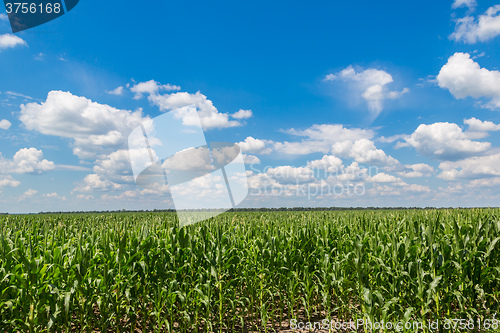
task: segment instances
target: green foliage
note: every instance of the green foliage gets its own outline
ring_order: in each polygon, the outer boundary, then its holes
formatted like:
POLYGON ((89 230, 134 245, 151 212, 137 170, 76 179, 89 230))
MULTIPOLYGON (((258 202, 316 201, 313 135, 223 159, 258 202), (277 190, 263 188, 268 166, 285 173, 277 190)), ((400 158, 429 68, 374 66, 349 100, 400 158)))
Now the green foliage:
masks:
POLYGON ((18 216, 0 216, 0 331, 27 332, 93 332, 97 331, 132 332, 138 329, 149 332, 237 332, 244 328, 261 332, 277 330, 282 322, 295 318, 306 321, 312 318, 366 319, 374 321, 434 320, 440 318, 491 319, 500 306, 500 209, 472 209, 464 210, 265 212, 233 212, 184 228, 179 228, 175 213, 149 213, 18 216))

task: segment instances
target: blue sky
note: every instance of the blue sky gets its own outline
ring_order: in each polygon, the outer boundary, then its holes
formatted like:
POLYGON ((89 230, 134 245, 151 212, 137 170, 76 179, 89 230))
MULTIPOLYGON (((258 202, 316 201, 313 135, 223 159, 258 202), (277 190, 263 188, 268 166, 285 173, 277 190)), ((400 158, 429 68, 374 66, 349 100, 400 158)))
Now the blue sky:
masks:
POLYGON ((409 2, 405 1, 263 2, 182 2, 154 1, 139 5, 137 1, 105 2, 82 0, 71 12, 44 25, 13 35, 2 6, 0 15, 0 212, 21 212, 173 208, 168 187, 148 192, 135 185, 127 150, 127 136, 140 122, 183 106, 194 105, 200 114, 207 141, 239 142, 247 162, 250 194, 240 206, 498 206, 500 178, 500 78, 499 65, 500 6, 495 1, 471 0, 409 2))

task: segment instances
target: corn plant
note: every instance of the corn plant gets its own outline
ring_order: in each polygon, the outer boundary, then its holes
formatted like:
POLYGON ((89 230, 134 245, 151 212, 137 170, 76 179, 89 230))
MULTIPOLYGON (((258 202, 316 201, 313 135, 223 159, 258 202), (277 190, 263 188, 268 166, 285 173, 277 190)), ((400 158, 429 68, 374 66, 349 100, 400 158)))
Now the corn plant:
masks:
POLYGON ((444 210, 228 212, 198 224, 180 228, 175 213, 143 213, 7 216, 0 216, 0 332, 239 332, 273 332, 288 328, 286 322, 293 318, 306 322, 329 317, 347 321, 361 318, 373 322, 419 321, 427 323, 435 319, 460 318, 478 321, 492 318, 500 308, 500 209, 452 209, 444 210))

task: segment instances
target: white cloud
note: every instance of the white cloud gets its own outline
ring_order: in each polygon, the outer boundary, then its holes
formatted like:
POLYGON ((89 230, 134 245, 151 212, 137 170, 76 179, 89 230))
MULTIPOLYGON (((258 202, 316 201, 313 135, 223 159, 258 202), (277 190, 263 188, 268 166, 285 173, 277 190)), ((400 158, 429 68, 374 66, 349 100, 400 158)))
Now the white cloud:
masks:
POLYGON ((431 192, 431 190, 429 186, 422 185, 416 184, 410 184, 406 185, 402 188, 407 192, 418 192, 416 193, 423 192, 431 192))
POLYGON ((91 192, 94 190, 104 191, 119 190, 122 186, 111 181, 107 179, 105 179, 101 176, 97 174, 89 174, 84 178, 83 182, 76 187, 73 191, 80 192, 91 192))
POLYGON ((446 180, 469 179, 474 179, 495 176, 500 176, 500 154, 498 153, 492 155, 468 158, 466 159, 454 162, 446 162, 440 163, 439 167, 442 171, 438 177, 446 180))
POLYGON ((129 150, 121 149, 107 154, 103 154, 98 157, 93 168, 94 173, 86 176, 83 181, 77 184, 73 191, 74 192, 91 192, 95 190, 100 191, 108 191, 123 190, 129 186, 135 186, 134 178, 130 161, 129 150))
POLYGON ((14 48, 18 46, 27 45, 27 43, 22 39, 17 36, 10 34, 3 34, 1 35, 0 36, 0 51, 10 48, 14 48))
POLYGON ((495 70, 491 71, 482 67, 470 58, 470 54, 466 53, 455 53, 441 69, 437 77, 438 85, 442 88, 448 89, 455 98, 462 99, 467 97, 478 98, 486 98, 490 99, 488 106, 492 108, 500 108, 500 72, 495 70))
POLYGON ((123 85, 118 87, 113 90, 109 91, 107 91, 108 94, 115 95, 123 95, 124 89, 123 85))
POLYGON ((274 143, 274 149, 279 152, 282 152, 286 154, 295 155, 305 155, 319 152, 324 154, 329 153, 331 149, 331 145, 324 141, 310 140, 304 140, 299 142, 287 142, 289 141, 282 142, 278 142, 274 143))
POLYGON ((104 194, 101 196, 101 200, 108 201, 114 200, 118 200, 122 202, 125 200, 132 200, 138 198, 141 193, 136 191, 127 191, 115 196, 114 195, 104 194))
POLYGON ((77 171, 92 171, 92 169, 88 167, 72 165, 60 165, 60 164, 56 166, 56 170, 60 170, 77 171))
POLYGON ((473 44, 479 41, 484 42, 494 38, 500 34, 500 5, 491 6, 483 15, 478 16, 477 20, 472 16, 468 16, 456 20, 455 31, 450 35, 450 39, 458 41, 462 41, 465 43, 473 44))
POLYGON ((266 142, 262 140, 258 139, 256 139, 250 136, 251 137, 247 137, 244 141, 238 143, 238 145, 243 153, 260 154, 268 154, 272 151, 270 148, 266 148, 266 142))
POLYGON ((37 194, 38 194, 38 191, 33 189, 29 189, 20 196, 19 199, 21 201, 26 199, 31 198, 37 194))
POLYGON ((476 155, 480 155, 486 152, 491 147, 491 143, 487 142, 482 142, 472 141, 469 133, 463 131, 457 124, 445 122, 441 122, 428 125, 421 124, 412 135, 405 139, 406 143, 398 147, 405 146, 403 145, 414 147, 420 154, 440 160, 457 160, 476 155))
POLYGON ((134 99, 141 99, 143 96, 143 94, 155 95, 160 91, 177 91, 181 89, 181 87, 174 85, 167 84, 162 86, 160 83, 153 80, 150 81, 138 83, 131 87, 130 90, 135 93, 134 99))
POLYGON ((17 187, 22 183, 14 179, 9 175, 9 176, 2 178, 0 178, 0 188, 5 187, 17 187))
POLYGON ((378 183, 388 183, 405 184, 400 178, 384 173, 379 173, 375 175, 370 177, 366 180, 367 182, 378 183))
POLYGON ((336 156, 353 159, 357 162, 378 165, 392 165, 400 163, 395 159, 388 155, 382 150, 376 148, 374 143, 370 140, 374 135, 373 130, 349 129, 340 124, 332 125, 322 124, 324 125, 315 125, 305 130, 300 131, 293 129, 284 132, 292 135, 306 137, 303 140, 294 142, 278 142, 274 143, 274 150, 294 155, 302 155, 316 153, 320 152, 325 154, 330 153, 336 156))
POLYGON ((397 134, 399 135, 395 135, 387 137, 382 136, 378 138, 377 137, 377 141, 379 141, 385 143, 391 143, 398 140, 407 138, 409 136, 406 134, 397 134))
POLYGON ((28 100, 32 100, 33 98, 29 96, 19 93, 11 91, 6 91, 5 94, 9 95, 10 98, 22 98, 28 100))
POLYGON ((0 21, 8 21, 8 16, 5 14, 0 14, 0 21))
POLYGON ((301 155, 319 152, 326 154, 331 151, 333 144, 340 143, 347 141, 355 141, 361 139, 370 139, 374 136, 374 132, 371 130, 365 130, 356 128, 352 129, 346 128, 340 124, 331 125, 325 124, 320 125, 314 125, 304 130, 300 130, 290 129, 284 132, 292 135, 306 138, 298 142, 290 142, 286 141, 282 143, 278 142, 274 145, 275 149, 288 154, 301 155))
POLYGON ((64 201, 66 201, 66 197, 64 196, 60 196, 56 193, 54 192, 55 193, 51 193, 43 194, 43 197, 52 199, 56 199, 64 201))
POLYGON ((420 164, 406 165, 404 167, 404 171, 397 172, 399 176, 407 178, 429 177, 435 172, 434 168, 424 163, 418 163, 420 164))
MULTIPOLYGON (((179 170, 190 171, 194 174, 200 173, 202 174, 208 171, 211 171, 213 167, 212 162, 210 156, 210 150, 206 147, 200 147, 196 148, 192 148, 184 150, 173 155, 164 160, 161 166, 167 170, 179 170)), ((216 150, 213 150, 213 159, 221 162, 228 157, 223 155, 225 154, 214 155, 216 150)))
POLYGON ((4 120, 0 120, 0 129, 7 130, 11 127, 11 125, 10 121, 3 119, 4 120))
POLYGON ((360 181, 366 179, 370 170, 365 168, 361 168, 357 162, 352 162, 351 165, 347 166, 348 167, 342 169, 342 173, 335 175, 338 180, 345 181, 360 181))
POLYGON ((417 194, 422 194, 431 192, 431 189, 427 186, 420 185, 416 184, 408 184, 404 183, 398 183, 391 186, 385 184, 383 185, 377 184, 375 183, 373 187, 366 192, 373 197, 388 196, 397 196, 399 197, 405 195, 408 201, 408 195, 417 194))
POLYGON ((54 162, 43 159, 43 152, 34 148, 24 148, 17 151, 12 160, 4 158, 0 155, 0 173, 14 173, 25 174, 29 173, 36 174, 40 174, 44 172, 54 170, 55 166, 54 162))
POLYGON ((189 107, 196 107, 201 124, 204 129, 233 127, 242 125, 239 121, 229 121, 229 114, 223 113, 219 113, 213 102, 204 95, 199 92, 192 94, 185 92, 179 92, 170 94, 160 95, 153 94, 149 96, 149 100, 160 108, 161 111, 170 111, 174 110, 178 117, 183 119, 184 124, 191 125, 198 122, 198 117, 193 117, 192 109, 189 107))
POLYGON ((404 94, 409 92, 409 88, 405 88, 401 91, 391 91, 385 86, 393 81, 392 75, 382 70, 371 68, 357 72, 351 65, 337 74, 330 74, 325 77, 325 81, 341 80, 352 83, 354 84, 355 88, 361 90, 361 96, 367 103, 370 111, 373 117, 377 117, 383 109, 383 101, 386 99, 398 99, 404 94))
POLYGON ((95 173, 102 177, 110 180, 117 183, 124 184, 124 183, 133 184, 134 180, 132 173, 132 169, 128 150, 119 150, 107 155, 102 155, 95 161, 95 165, 93 169, 95 173))
POLYGON ((260 164, 261 162, 259 158, 257 156, 245 154, 242 154, 244 161, 244 163, 249 165, 260 164))
MULTIPOLYGON (((394 165, 400 163, 392 157, 387 155, 383 150, 376 148, 373 142, 367 139, 361 139, 354 142, 350 148, 346 151, 341 152, 345 147, 341 147, 337 152, 342 155, 346 156, 353 158, 357 162, 365 164, 382 165, 394 165)), ((335 145, 331 152, 336 152, 335 145)))
POLYGON ((76 196, 79 200, 91 200, 95 198, 91 195, 79 194, 76 196))
POLYGON ((131 91, 136 93, 135 99, 143 98, 143 94, 148 94, 148 100, 155 105, 159 107, 161 111, 174 111, 177 117, 183 120, 184 125, 199 125, 199 121, 204 129, 235 127, 243 124, 236 120, 229 120, 230 117, 236 119, 246 119, 252 116, 252 110, 240 110, 234 114, 220 113, 210 100, 204 95, 199 92, 192 94, 183 92, 160 94, 161 91, 177 91, 181 89, 179 86, 169 85, 163 85, 153 80, 139 83, 130 88, 131 91), (199 113, 197 117, 193 115, 193 107, 199 113))
POLYGON ((495 131, 499 131, 500 129, 500 124, 494 124, 493 122, 487 121, 482 121, 472 117, 473 118, 463 120, 465 121, 463 122, 469 126, 469 131, 474 132, 482 132, 495 131))
POLYGON ((498 188, 499 185, 500 187, 500 177, 492 177, 494 178, 489 178, 477 179, 470 181, 468 185, 469 187, 480 188, 491 187, 498 188))
POLYGON ((96 103, 84 97, 75 96, 68 92, 56 91, 50 91, 46 101, 40 104, 36 103, 29 103, 21 106, 20 119, 28 130, 35 130, 46 135, 51 135, 73 139, 73 153, 83 159, 95 159, 99 154, 106 153, 122 148, 126 148, 128 135, 132 130, 141 125, 142 121, 150 118, 143 118, 141 110, 133 112, 114 108, 110 106, 96 103))
POLYGON ((253 116, 253 114, 252 110, 242 110, 242 109, 237 112, 231 115, 232 118, 237 119, 247 119, 253 116))
POLYGON ((476 0, 455 0, 453 4, 452 3, 452 8, 455 9, 462 7, 475 8, 477 5, 476 0))
POLYGON ((41 52, 36 56, 34 58, 35 60, 42 61, 45 59, 45 54, 41 52))
POLYGON ((320 125, 314 125, 304 130, 300 130, 290 129, 285 132, 291 135, 305 137, 310 140, 327 141, 325 142, 332 143, 339 142, 347 140, 355 141, 361 139, 371 139, 376 134, 370 129, 367 130, 356 128, 351 129, 347 128, 340 124, 335 124, 331 125, 327 124, 322 124, 320 125))
POLYGON ((341 169, 342 171, 342 165, 343 163, 341 159, 337 157, 330 155, 324 155, 321 160, 316 160, 310 161, 307 163, 307 167, 313 170, 324 170, 328 172, 329 173, 338 173, 341 169))

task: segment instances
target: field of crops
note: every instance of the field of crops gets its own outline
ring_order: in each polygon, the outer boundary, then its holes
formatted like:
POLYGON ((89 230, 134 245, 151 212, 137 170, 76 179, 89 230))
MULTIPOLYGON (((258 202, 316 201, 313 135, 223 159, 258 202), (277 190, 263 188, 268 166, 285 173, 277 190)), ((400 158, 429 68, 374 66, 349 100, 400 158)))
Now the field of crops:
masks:
POLYGON ((491 319, 500 308, 500 209, 472 209, 466 210, 264 212, 231 212, 195 225, 178 228, 174 213, 146 213, 16 216, 0 217, 0 332, 267 332, 288 330, 290 318, 305 321, 327 318, 340 320, 403 321, 419 320, 425 322, 443 318, 491 319))

